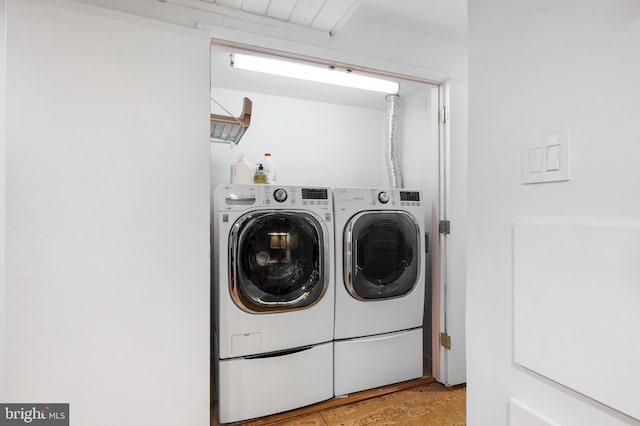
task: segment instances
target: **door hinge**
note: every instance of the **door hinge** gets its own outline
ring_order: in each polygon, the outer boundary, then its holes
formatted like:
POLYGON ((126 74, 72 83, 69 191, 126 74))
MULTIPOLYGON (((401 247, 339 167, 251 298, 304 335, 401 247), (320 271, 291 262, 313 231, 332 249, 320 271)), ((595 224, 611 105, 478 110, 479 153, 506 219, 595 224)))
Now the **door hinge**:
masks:
POLYGON ((447 334, 445 332, 441 332, 443 333, 440 333, 440 345, 445 348, 449 350, 451 349, 451 337, 447 334))
POLYGON ((446 220, 441 220, 439 223, 439 232, 442 234, 450 234, 451 229, 450 221, 446 220))
POLYGON ((448 108, 446 107, 444 107, 439 110, 439 120, 441 123, 445 123, 448 122, 449 114, 448 108))

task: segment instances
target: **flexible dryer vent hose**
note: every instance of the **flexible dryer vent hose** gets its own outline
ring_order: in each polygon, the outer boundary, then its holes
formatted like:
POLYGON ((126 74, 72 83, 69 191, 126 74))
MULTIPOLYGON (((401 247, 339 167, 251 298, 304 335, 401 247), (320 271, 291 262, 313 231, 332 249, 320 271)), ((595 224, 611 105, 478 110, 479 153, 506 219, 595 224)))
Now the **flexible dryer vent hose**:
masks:
POLYGON ((386 157, 388 176, 389 174, 390 186, 393 188, 403 188, 403 182, 398 157, 399 153, 398 119, 399 101, 399 95, 395 94, 390 94, 386 96, 386 149, 387 159, 386 157))

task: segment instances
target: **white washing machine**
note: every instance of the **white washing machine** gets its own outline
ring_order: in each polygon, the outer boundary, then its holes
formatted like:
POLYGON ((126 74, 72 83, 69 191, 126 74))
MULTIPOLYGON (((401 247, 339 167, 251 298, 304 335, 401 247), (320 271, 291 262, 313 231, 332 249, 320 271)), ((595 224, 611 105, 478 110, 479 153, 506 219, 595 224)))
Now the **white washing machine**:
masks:
POLYGON ((273 414, 333 398, 333 322, 334 318, 333 215, 332 195, 330 188, 264 185, 220 185, 214 193, 212 219, 213 223, 212 254, 214 351, 220 423, 227 423, 273 414))
POLYGON ((336 289, 334 351, 334 395, 342 395, 421 377, 423 373, 422 332, 425 287, 424 204, 421 191, 401 189, 348 188, 334 188, 335 235, 336 241, 336 289))

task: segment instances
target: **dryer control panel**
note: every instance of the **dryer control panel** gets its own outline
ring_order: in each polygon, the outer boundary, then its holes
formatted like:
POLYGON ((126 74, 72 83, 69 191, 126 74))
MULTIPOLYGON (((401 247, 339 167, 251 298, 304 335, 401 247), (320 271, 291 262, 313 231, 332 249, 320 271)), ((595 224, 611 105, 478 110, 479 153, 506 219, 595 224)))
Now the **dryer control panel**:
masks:
MULTIPOLYGON (((422 206, 421 196, 421 192, 416 190, 404 190, 393 188, 386 189, 370 189, 370 205, 387 208, 402 206, 400 207, 418 206, 422 206)), ((354 193, 360 192, 357 190, 353 190, 354 193)))
POLYGON ((420 191, 404 191, 400 190, 400 202, 401 206, 421 206, 420 191))

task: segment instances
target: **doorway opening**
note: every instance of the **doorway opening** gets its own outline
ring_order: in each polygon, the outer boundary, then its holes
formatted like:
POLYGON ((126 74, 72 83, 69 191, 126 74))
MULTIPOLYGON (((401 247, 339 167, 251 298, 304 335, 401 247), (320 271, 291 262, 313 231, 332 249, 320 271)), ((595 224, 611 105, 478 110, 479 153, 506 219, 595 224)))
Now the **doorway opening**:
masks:
POLYGON ((448 167, 448 132, 446 114, 448 102, 447 83, 274 50, 214 38, 211 48, 211 113, 241 115, 242 100, 246 97, 252 99, 251 126, 237 144, 211 144, 211 188, 229 181, 229 168, 243 153, 251 162, 258 162, 267 151, 272 154, 278 166, 278 177, 281 183, 295 185, 316 185, 336 187, 389 187, 385 154, 385 94, 241 70, 230 66, 233 54, 253 54, 311 64, 400 82, 400 101, 399 124, 400 128, 399 159, 404 187, 421 190, 426 201, 425 216, 426 280, 423 347, 424 377, 439 376, 441 360, 440 332, 447 329, 443 301, 446 294, 446 234, 440 234, 440 222, 447 217, 448 167))

